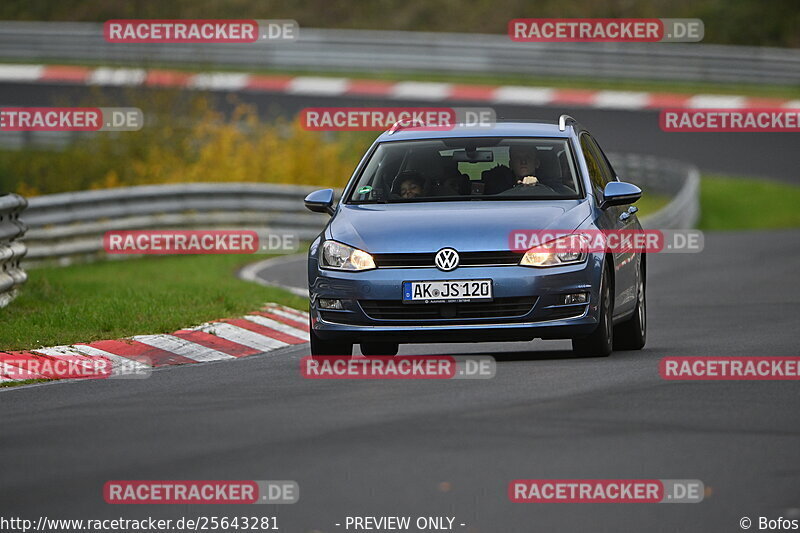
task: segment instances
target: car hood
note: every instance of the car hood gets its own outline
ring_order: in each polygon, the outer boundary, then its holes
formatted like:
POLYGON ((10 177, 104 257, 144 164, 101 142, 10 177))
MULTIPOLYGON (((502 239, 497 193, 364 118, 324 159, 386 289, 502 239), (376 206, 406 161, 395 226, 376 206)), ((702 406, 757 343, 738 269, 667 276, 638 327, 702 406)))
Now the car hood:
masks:
POLYGON ((436 251, 444 247, 451 247, 461 251, 493 251, 509 249, 509 234, 516 230, 556 230, 573 231, 592 213, 588 200, 560 200, 556 201, 491 201, 341 205, 328 229, 327 237, 372 253, 415 253, 436 251))

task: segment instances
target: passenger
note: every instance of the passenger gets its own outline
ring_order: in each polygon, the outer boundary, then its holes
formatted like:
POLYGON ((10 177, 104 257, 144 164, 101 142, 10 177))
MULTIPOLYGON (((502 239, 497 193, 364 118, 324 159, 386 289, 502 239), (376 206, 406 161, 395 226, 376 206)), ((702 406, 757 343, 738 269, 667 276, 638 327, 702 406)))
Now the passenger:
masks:
POLYGON ((470 182, 468 176, 463 174, 450 174, 440 180, 439 180, 434 183, 434 194, 437 196, 468 196, 470 193, 470 182))
POLYGON ((561 196, 573 196, 576 192, 574 188, 567 185, 572 182, 571 177, 571 171, 566 157, 564 152, 557 155, 552 152, 546 152, 544 153, 539 153, 539 164, 537 172, 538 183, 548 187, 561 196))
POLYGON ((417 179, 408 178, 403 181, 400 186, 400 196, 405 199, 409 199, 419 197, 423 195, 424 184, 421 178, 417 179))
POLYGON ((426 183, 425 179, 416 171, 404 171, 395 178, 392 188, 392 192, 404 199, 411 199, 420 197, 425 195, 426 183))

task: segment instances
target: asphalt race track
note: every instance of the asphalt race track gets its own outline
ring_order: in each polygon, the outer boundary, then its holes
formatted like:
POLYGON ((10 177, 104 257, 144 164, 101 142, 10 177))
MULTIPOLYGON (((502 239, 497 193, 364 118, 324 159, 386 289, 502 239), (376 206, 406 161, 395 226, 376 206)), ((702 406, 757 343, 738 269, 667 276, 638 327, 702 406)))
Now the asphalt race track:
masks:
MULTIPOLYGON (((664 355, 797 356, 800 307, 800 231, 707 233, 704 253, 651 255, 648 280, 649 342, 642 352, 615 352, 610 358, 572 359, 566 342, 405 346, 402 354, 493 354, 498 360, 497 376, 491 380, 419 381, 311 381, 300 378, 299 359, 308 353, 306 345, 225 363, 203 364, 157 371, 148 379, 59 383, 0 391, 2 409, 0 503, 4 516, 79 518, 275 515, 283 532, 336 532, 347 515, 456 516, 456 531, 500 533, 570 531, 738 531, 741 516, 800 517, 800 418, 797 382, 669 382, 659 379, 657 364, 664 355), (102 500, 102 484, 111 479, 252 479, 297 480, 301 493, 299 504, 279 506, 112 506, 102 500), (610 478, 701 479, 707 487, 706 500, 697 504, 511 504, 507 496, 508 482, 520 478, 610 478)), ((301 259, 294 266, 261 275, 295 285, 303 274, 301 259)))
MULTIPOLYGON (((593 133, 605 151, 647 154, 678 159, 695 163, 702 171, 756 177, 768 177, 800 184, 800 153, 797 149, 799 135, 790 133, 667 133, 660 130, 658 125, 659 111, 634 111, 577 107, 552 107, 517 105, 491 105, 499 118, 535 118, 556 120, 561 113, 570 113, 593 133)), ((308 96, 238 92, 234 101, 254 104, 265 118, 280 115, 293 116, 305 107, 334 106, 456 106, 479 107, 483 105, 472 102, 448 102, 370 98, 338 97, 326 95, 308 96)), ((68 86, 58 85, 2 82, 0 86, 0 102, 9 106, 63 106, 86 105, 94 95, 102 94, 119 106, 129 100, 130 90, 125 88, 68 86)), ((231 109, 231 92, 214 92, 218 109, 231 109)))
MULTIPOLYGON (((300 377, 299 359, 309 353, 307 344, 234 361, 159 370, 146 380, 104 380, 49 384, 1 390, 2 422, 0 429, 0 515, 59 518, 118 518, 276 515, 282 532, 342 532, 345 516, 456 516, 455 532, 488 533, 599 531, 740 531, 740 517, 800 518, 800 392, 795 381, 667 382, 658 377, 658 361, 665 356, 797 356, 800 325, 800 230, 791 231, 707 233, 703 253, 651 255, 648 267, 648 345, 642 352, 615 352, 610 358, 574 359, 566 341, 491 344, 405 345, 400 354, 491 354, 499 361, 493 380, 413 381, 310 381, 300 377), (301 494, 299 504, 278 506, 112 506, 102 500, 103 483, 116 479, 246 479, 298 481, 301 494), (506 493, 509 481, 519 479, 699 479, 706 484, 706 499, 700 504, 511 504, 506 493)), ((499 116, 553 117, 568 111, 595 132, 606 150, 660 155, 690 161, 707 171, 798 180, 797 134, 667 134, 658 130, 658 112, 495 106, 499 116)), ((295 112, 310 105, 425 105, 429 102, 295 96, 239 93, 239 100, 256 104, 264 115, 295 112)), ((0 100, 6 105, 75 105, 88 97, 87 88, 0 83, 0 100)), ((262 270, 261 278, 294 287, 304 287, 304 258, 262 270)), ((124 89, 102 89, 122 105, 124 89)), ((220 106, 227 106, 225 93, 216 94, 220 106)))

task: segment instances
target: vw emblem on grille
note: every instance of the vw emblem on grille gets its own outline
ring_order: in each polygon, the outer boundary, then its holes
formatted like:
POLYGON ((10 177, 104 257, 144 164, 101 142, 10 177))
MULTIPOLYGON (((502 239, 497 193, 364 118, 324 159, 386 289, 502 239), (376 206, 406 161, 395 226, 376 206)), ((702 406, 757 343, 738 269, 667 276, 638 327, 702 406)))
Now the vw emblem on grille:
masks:
POLYGON ((459 263, 459 256, 456 250, 451 248, 443 248, 436 253, 435 258, 435 264, 437 268, 443 271, 450 271, 455 269, 459 263))

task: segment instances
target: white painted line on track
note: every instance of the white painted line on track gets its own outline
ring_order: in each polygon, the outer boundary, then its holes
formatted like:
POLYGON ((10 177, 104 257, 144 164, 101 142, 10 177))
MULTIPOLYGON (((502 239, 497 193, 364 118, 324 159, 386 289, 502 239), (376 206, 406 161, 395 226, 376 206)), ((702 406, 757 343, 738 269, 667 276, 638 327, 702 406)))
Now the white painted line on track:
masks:
POLYGON ((234 356, 201 345, 193 342, 170 335, 162 334, 160 335, 144 335, 134 336, 133 339, 144 344, 191 359, 198 362, 204 362, 221 360, 226 359, 234 359, 234 356))
POLYGON ((345 93, 350 81, 346 78, 337 78, 315 77, 300 76, 291 80, 287 87, 286 92, 296 94, 331 95, 339 95, 345 93))
POLYGON ((298 338, 305 341, 309 341, 309 333, 305 331, 285 324, 269 318, 258 315, 247 315, 242 318, 263 326, 268 327, 281 332, 298 338))
POLYGON ((224 339, 266 352, 289 345, 287 343, 247 330, 234 325, 220 322, 215 322, 189 329, 197 330, 216 335, 224 339))
POLYGON ((398 82, 390 89, 390 96, 399 99, 442 100, 450 96, 452 89, 452 84, 447 83, 425 82, 398 82))
POLYGON ((88 80, 88 84, 93 85, 130 86, 141 85, 146 78, 147 73, 145 69, 113 68, 101 67, 95 69, 91 72, 88 80))
POLYGON ((516 104, 545 105, 553 101, 555 91, 550 88, 529 87, 519 86, 503 86, 495 90, 492 101, 495 103, 516 104))
POLYGON ((44 69, 44 65, 0 65, 0 81, 39 81, 43 75, 44 69))
POLYGON ((140 374, 145 370, 150 371, 153 365, 144 363, 141 358, 133 359, 120 356, 116 354, 87 345, 83 344, 76 344, 71 346, 75 351, 89 355, 99 357, 104 357, 110 360, 112 364, 112 375, 140 374))
POLYGON ((299 324, 305 325, 309 318, 307 313, 302 314, 304 315, 299 315, 295 313, 278 308, 269 307, 265 307, 262 311, 280 316, 293 321, 299 324))
POLYGON ((743 108, 746 104, 746 98, 739 96, 722 95, 700 94, 691 97, 687 103, 687 107, 694 108, 743 108))
POLYGON ((222 73, 218 72, 214 73, 197 74, 189 79, 187 87, 206 90, 224 90, 237 91, 245 88, 248 84, 250 78, 248 74, 242 73, 222 73))
POLYGON ((265 280, 259 277, 258 273, 270 267, 283 264, 297 261, 305 257, 305 254, 295 254, 297 255, 282 256, 268 259, 248 265, 239 270, 238 277, 243 280, 248 281, 264 286, 282 288, 290 292, 299 296, 305 297, 309 296, 307 289, 296 287, 285 286, 278 283, 265 280))
POLYGON ((645 92, 619 91, 599 91, 595 98, 594 105, 599 108, 622 109, 643 109, 649 104, 650 94, 645 92))

